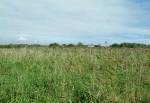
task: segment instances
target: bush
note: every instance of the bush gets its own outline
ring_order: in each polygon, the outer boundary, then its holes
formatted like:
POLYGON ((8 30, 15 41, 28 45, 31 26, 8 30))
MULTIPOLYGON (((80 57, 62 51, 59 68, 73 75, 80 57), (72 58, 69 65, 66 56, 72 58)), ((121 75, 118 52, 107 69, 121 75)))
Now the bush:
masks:
POLYGON ((75 47, 77 45, 72 44, 68 44, 67 47, 75 47))
POLYGON ((28 47, 28 45, 26 44, 8 44, 6 45, 0 45, 0 48, 17 48, 28 47))
POLYGON ((79 42, 77 45, 77 47, 87 47, 87 45, 82 44, 84 43, 79 42))
POLYGON ((94 45, 94 47, 98 47, 99 48, 103 46, 99 45, 94 45))
POLYGON ((53 43, 48 46, 50 47, 61 47, 61 45, 57 43, 53 43))
POLYGON ((145 48, 149 47, 149 45, 137 43, 123 43, 119 44, 115 43, 109 46, 112 47, 118 47, 116 48, 121 47, 134 48, 145 48))

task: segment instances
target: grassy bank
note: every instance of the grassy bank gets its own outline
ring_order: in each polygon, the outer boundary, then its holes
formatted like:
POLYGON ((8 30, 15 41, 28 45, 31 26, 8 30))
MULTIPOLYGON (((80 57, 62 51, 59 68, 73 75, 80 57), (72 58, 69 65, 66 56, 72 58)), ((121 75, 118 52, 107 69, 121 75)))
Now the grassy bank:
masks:
POLYGON ((149 103, 150 101, 150 49, 145 49, 135 48, 137 49, 124 48, 118 49, 120 48, 100 48, 102 49, 94 48, 52 48, 43 47, 39 48, 18 48, 4 49, 0 49, 0 103, 149 103))

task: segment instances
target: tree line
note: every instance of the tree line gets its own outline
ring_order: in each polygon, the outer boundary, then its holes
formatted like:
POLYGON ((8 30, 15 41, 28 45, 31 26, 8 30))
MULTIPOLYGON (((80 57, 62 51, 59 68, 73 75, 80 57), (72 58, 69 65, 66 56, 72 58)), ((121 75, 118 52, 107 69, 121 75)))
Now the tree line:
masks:
POLYGON ((129 48, 150 48, 150 45, 143 44, 139 43, 123 43, 119 44, 115 43, 109 46, 111 47, 120 48, 124 47, 129 48))
POLYGON ((150 45, 143 44, 139 43, 119 43, 121 44, 115 43, 108 46, 96 45, 86 45, 82 43, 74 44, 62 44, 56 43, 52 43, 48 45, 34 44, 0 44, 0 48, 16 48, 31 47, 50 47, 54 48, 59 47, 91 47, 100 48, 104 47, 119 48, 150 48, 150 45))

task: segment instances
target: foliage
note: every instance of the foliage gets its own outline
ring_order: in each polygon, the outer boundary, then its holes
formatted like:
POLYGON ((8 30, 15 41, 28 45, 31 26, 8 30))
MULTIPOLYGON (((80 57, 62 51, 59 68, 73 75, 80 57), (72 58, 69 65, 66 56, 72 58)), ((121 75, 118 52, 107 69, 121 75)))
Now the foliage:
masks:
POLYGON ((149 46, 150 45, 136 43, 123 43, 119 44, 115 43, 110 46, 111 47, 121 47, 134 48, 139 48, 137 47, 142 48, 148 48, 149 46))
POLYGON ((76 45, 74 44, 69 44, 65 46, 63 47, 76 47, 76 45))
POLYGON ((77 45, 77 47, 85 47, 87 46, 82 43, 80 41, 77 45))
POLYGON ((50 47, 61 47, 61 45, 57 43, 53 43, 48 46, 50 47))
POLYGON ((101 47, 103 46, 99 45, 94 45, 94 47, 102 48, 101 47))
MULTIPOLYGON (((79 42, 77 45, 73 44, 62 44, 62 45, 58 43, 52 43, 48 45, 33 44, 3 44, 5 45, 0 44, 0 48, 17 48, 32 47, 53 47, 51 48, 60 47, 80 47, 85 48, 90 47, 101 48, 106 46, 97 45, 99 44, 91 45, 86 45, 82 43, 79 42)), ((150 45, 135 43, 123 43, 119 44, 115 43, 109 46, 111 47, 120 48, 124 47, 129 48, 150 48, 150 45)))

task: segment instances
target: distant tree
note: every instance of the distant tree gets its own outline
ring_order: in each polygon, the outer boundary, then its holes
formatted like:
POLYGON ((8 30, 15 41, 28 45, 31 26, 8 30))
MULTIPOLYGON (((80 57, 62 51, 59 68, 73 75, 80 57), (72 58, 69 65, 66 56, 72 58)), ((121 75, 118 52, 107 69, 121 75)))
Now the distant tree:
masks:
POLYGON ((85 47, 87 46, 82 43, 80 41, 77 45, 77 47, 85 47))
POLYGON ((98 47, 99 48, 103 46, 99 45, 94 45, 94 47, 98 47))
POLYGON ((75 47, 77 45, 72 44, 68 44, 67 47, 75 47))
POLYGON ((42 47, 42 45, 38 44, 31 44, 33 45, 28 45, 28 47, 42 47))
POLYGON ((49 44, 49 47, 61 47, 61 45, 57 43, 56 43, 49 44))
POLYGON ((62 44, 63 47, 66 47, 68 45, 66 44, 62 44))
POLYGON ((120 47, 120 44, 115 43, 111 45, 109 46, 111 47, 120 47))
POLYGON ((28 45, 26 44, 6 44, 4 45, 0 45, 0 48, 19 48, 28 47, 28 45))
POLYGON ((110 45, 110 47, 120 47, 133 48, 139 48, 137 47, 143 48, 147 48, 148 46, 144 44, 136 43, 123 43, 119 44, 115 43, 115 44, 110 45))

